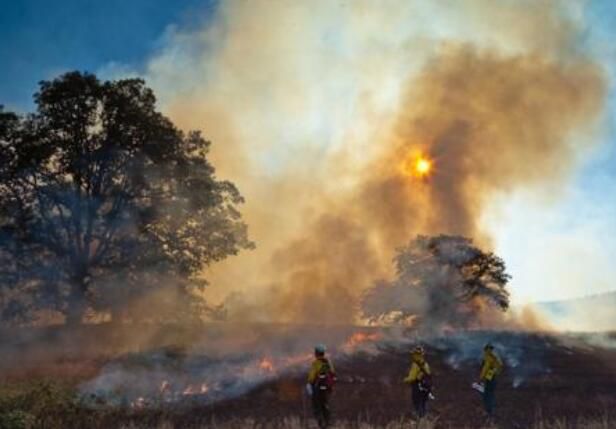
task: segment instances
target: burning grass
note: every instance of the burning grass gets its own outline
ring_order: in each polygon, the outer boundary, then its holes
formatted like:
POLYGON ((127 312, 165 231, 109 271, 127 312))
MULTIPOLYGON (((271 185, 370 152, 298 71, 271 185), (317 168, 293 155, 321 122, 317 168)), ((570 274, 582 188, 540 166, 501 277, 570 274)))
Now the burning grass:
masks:
MULTIPOLYGON (((305 373, 311 358, 309 350, 314 339, 306 328, 296 327, 297 331, 272 332, 268 327, 266 336, 250 334, 255 342, 217 353, 218 347, 205 348, 181 346, 150 348, 103 359, 73 355, 58 359, 51 345, 48 363, 39 368, 53 369, 46 378, 41 371, 22 370, 20 377, 9 377, 7 370, 0 391, 0 428, 155 428, 312 427, 304 417, 310 415, 309 406, 303 392, 305 373)), ((498 385, 498 429, 555 429, 616 427, 611 410, 616 409, 616 350, 572 338, 516 333, 462 332, 422 340, 435 376, 435 400, 430 403, 430 420, 422 426, 428 428, 480 428, 484 421, 479 398, 469 387, 476 375, 480 349, 487 337, 496 344, 506 363, 507 369, 498 385)), ((330 353, 338 371, 339 379, 332 401, 338 428, 347 427, 367 429, 408 427, 410 414, 410 391, 401 381, 408 368, 408 349, 419 341, 385 330, 347 328, 332 336, 330 353)), ((318 337, 324 333, 315 328, 318 337)))

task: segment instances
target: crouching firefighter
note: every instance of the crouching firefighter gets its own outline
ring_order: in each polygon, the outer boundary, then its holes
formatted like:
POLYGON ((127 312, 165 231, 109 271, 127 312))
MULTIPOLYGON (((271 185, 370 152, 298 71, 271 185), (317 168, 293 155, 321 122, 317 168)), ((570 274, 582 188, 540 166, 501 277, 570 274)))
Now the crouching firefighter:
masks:
POLYGON ((408 374, 403 382, 410 384, 412 389, 412 401, 415 413, 419 420, 426 415, 427 409, 427 403, 429 399, 433 399, 432 390, 432 377, 429 365, 425 359, 425 354, 424 349, 420 346, 416 346, 411 353, 411 366, 408 374))
POLYGON ((487 343, 484 348, 484 351, 480 374, 480 384, 483 388, 482 397, 483 395, 483 404, 488 417, 490 419, 494 418, 495 396, 496 380, 498 376, 502 371, 503 367, 503 363, 499 357, 494 351, 494 347, 491 343, 487 343))
POLYGON ((314 350, 315 359, 312 363, 308 376, 307 392, 311 397, 314 416, 320 428, 327 428, 331 423, 331 411, 329 407, 329 399, 336 381, 336 374, 332 363, 325 357, 326 347, 323 345, 317 345, 314 350))

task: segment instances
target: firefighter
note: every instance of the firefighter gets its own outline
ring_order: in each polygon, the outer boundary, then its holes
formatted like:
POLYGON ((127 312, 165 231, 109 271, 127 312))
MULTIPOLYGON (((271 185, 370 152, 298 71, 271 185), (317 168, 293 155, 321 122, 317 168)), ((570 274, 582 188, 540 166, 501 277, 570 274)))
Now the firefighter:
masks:
POLYGON ((479 379, 480 377, 480 382, 483 387, 483 404, 488 417, 490 419, 494 418, 496 380, 503 368, 503 364, 501 359, 494 351, 494 347, 491 343, 487 343, 484 347, 483 359, 479 379))
POLYGON ((314 352, 315 359, 312 363, 308 376, 307 390, 311 397, 314 416, 320 428, 327 428, 331 423, 331 411, 329 405, 329 399, 333 389, 336 378, 335 370, 332 363, 325 357, 326 349, 324 345, 320 344, 315 347, 314 352))
POLYGON ((416 416, 420 419, 425 416, 427 409, 427 403, 431 396, 431 371, 429 366, 425 359, 425 353, 423 347, 417 346, 411 351, 411 366, 408 374, 403 382, 410 384, 412 389, 412 401, 416 416))

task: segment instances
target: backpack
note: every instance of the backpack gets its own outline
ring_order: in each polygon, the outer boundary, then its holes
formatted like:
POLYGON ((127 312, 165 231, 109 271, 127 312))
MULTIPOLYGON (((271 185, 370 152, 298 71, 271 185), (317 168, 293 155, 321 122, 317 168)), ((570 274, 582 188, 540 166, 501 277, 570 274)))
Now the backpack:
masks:
POLYGON ((321 359, 322 364, 314 384, 316 389, 320 391, 332 391, 335 383, 335 376, 331 369, 328 359, 321 359))

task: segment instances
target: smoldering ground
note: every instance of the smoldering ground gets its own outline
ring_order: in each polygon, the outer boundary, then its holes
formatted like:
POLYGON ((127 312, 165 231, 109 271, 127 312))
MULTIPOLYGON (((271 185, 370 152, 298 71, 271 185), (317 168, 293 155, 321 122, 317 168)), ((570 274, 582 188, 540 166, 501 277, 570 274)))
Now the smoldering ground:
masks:
MULTIPOLYGON (((46 422, 53 416, 59 427, 151 427, 156 424, 177 427, 207 427, 235 422, 235 427, 258 424, 270 427, 280 418, 309 419, 309 402, 302 399, 310 347, 316 339, 326 338, 339 378, 332 400, 338 426, 358 426, 367 424, 389 427, 391 422, 405 420, 410 407, 409 388, 401 381, 409 369, 409 350, 419 343, 425 347, 428 361, 434 372, 436 400, 430 403, 430 415, 443 426, 480 427, 484 418, 480 410, 480 399, 470 386, 478 374, 482 346, 490 340, 506 363, 498 385, 498 414, 505 428, 530 427, 536 419, 539 406, 544 417, 570 421, 607 415, 614 401, 613 351, 585 345, 577 339, 533 333, 481 332, 453 332, 429 338, 410 331, 410 337, 380 328, 332 327, 246 324, 242 326, 226 323, 218 326, 198 327, 190 338, 186 336, 183 347, 178 347, 178 331, 169 330, 166 340, 159 335, 155 343, 109 360, 98 360, 95 376, 69 379, 65 374, 63 382, 79 383, 79 395, 67 411, 57 409, 57 402, 52 402, 46 422), (167 347, 153 346, 166 343, 175 345, 167 347), (587 400, 579 402, 581 391, 587 400), (302 354, 290 360, 298 350, 302 354)), ((81 345, 101 345, 112 332, 108 326, 90 325, 81 345)), ((40 396, 50 385, 43 384, 42 389, 32 390, 40 396)))
POLYGON ((409 350, 418 344, 426 347, 430 364, 435 365, 440 394, 449 395, 454 392, 445 392, 445 373, 468 381, 457 389, 468 390, 481 361, 483 346, 491 341, 506 365, 500 384, 508 389, 526 388, 526 384, 551 376, 557 369, 552 366, 555 356, 584 355, 596 349, 579 338, 538 334, 484 331, 456 332, 436 336, 410 335, 397 329, 337 327, 325 334, 316 326, 291 327, 243 325, 243 333, 235 332, 236 344, 223 346, 221 334, 230 334, 228 325, 208 329, 200 335, 199 340, 183 347, 173 346, 126 354, 107 363, 97 376, 80 385, 80 391, 87 406, 96 407, 119 406, 140 409, 203 406, 224 402, 245 395, 254 395, 255 390, 268 385, 285 385, 285 398, 279 403, 283 409, 289 402, 297 405, 301 400, 305 376, 311 357, 309 351, 313 343, 325 338, 330 346, 329 355, 339 370, 341 389, 351 388, 355 385, 368 383, 373 388, 403 388, 401 381, 407 364, 409 350), (383 369, 380 365, 392 359, 399 361, 394 368, 383 369))

